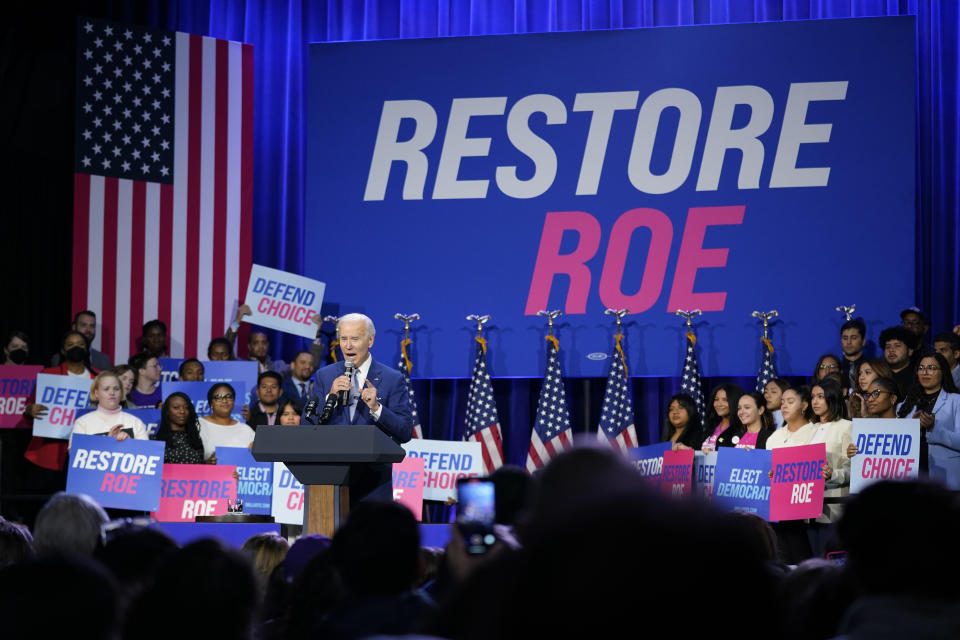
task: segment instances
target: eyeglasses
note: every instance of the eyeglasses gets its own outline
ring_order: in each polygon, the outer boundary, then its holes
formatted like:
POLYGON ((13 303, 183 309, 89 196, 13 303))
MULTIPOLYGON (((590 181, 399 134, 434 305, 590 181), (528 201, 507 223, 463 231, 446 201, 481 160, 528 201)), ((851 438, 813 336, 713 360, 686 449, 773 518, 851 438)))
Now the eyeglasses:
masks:
POLYGON ((939 370, 939 366, 934 364, 928 365, 922 365, 922 364, 917 367, 917 372, 925 372, 923 371, 935 372, 939 370))
POLYGON ((830 370, 834 371, 839 369, 838 365, 832 364, 828 364, 824 363, 819 365, 819 369, 822 370, 830 370))
POLYGON ((863 397, 868 398, 877 399, 880 395, 885 393, 890 394, 891 392, 879 389, 877 389, 871 392, 865 392, 863 397))
POLYGON ((213 399, 218 401, 225 400, 233 400, 235 396, 232 394, 214 394, 213 399))

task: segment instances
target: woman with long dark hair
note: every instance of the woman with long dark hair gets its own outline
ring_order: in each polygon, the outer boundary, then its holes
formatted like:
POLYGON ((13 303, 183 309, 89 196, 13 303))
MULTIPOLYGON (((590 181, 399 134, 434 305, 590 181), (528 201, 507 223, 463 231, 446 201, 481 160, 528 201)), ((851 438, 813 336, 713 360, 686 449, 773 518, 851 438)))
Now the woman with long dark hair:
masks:
MULTIPOLYGON (((728 431, 733 426, 739 426, 736 411, 739 399, 743 394, 743 390, 738 384, 726 383, 718 386, 712 391, 706 417, 704 421, 704 431, 705 439, 702 445, 702 449, 706 454, 720 446, 720 437, 728 431)), ((729 442, 729 438, 734 433, 730 433, 725 446, 732 446, 729 442)))
POLYGON ((302 409, 300 405, 291 399, 282 399, 278 408, 278 423, 282 426, 296 426, 300 425, 302 409))
MULTIPOLYGON (((739 398, 737 412, 739 427, 738 431, 731 437, 732 446, 743 449, 763 449, 769 437, 775 430, 771 414, 767 411, 764 396, 760 393, 754 391, 746 393, 739 398)), ((723 440, 724 434, 719 439, 723 440)))
MULTIPOLYGON (((873 381, 879 378, 893 378, 893 371, 883 358, 872 358, 859 360, 854 369, 854 379, 855 389, 848 398, 848 410, 851 418, 872 417, 864 399, 864 395, 873 381)), ((898 390, 897 396, 902 398, 903 394, 898 390)))
POLYGON ((703 440, 702 428, 694 399, 687 394, 681 393, 673 396, 668 403, 667 412, 661 435, 661 442, 673 442, 673 450, 699 449, 703 440))
POLYGON ((840 384, 830 377, 826 377, 811 387, 811 406, 817 418, 815 422, 817 429, 809 444, 824 443, 826 450, 826 460, 823 471, 825 482, 823 515, 810 525, 809 531, 811 546, 816 556, 823 556, 828 543, 829 525, 837 520, 842 512, 841 500, 849 494, 850 474, 850 460, 847 454, 848 447, 852 440, 852 423, 846 416, 847 407, 840 384))
POLYGON ((766 408, 773 420, 774 425, 777 429, 783 425, 783 417, 781 411, 782 394, 791 386, 786 380, 778 378, 773 378, 764 386, 763 393, 766 408))
POLYGON ((821 356, 816 363, 811 380, 811 387, 818 382, 829 377, 838 383, 842 389, 846 389, 841 371, 842 365, 839 357, 831 353, 828 353, 821 356))
POLYGON ((960 394, 951 376, 949 364, 940 353, 929 351, 922 353, 917 367, 913 383, 897 413, 900 418, 909 417, 919 419, 922 430, 921 449, 921 472, 926 465, 930 477, 955 490, 960 488, 960 394), (929 454, 924 457, 925 444, 929 454), (922 464, 925 457, 928 465, 922 464))
POLYGON ((204 462, 203 445, 200 435, 199 423, 195 408, 187 395, 181 392, 174 392, 167 397, 162 406, 160 423, 154 439, 166 443, 165 449, 164 462, 168 464, 200 464, 204 462))

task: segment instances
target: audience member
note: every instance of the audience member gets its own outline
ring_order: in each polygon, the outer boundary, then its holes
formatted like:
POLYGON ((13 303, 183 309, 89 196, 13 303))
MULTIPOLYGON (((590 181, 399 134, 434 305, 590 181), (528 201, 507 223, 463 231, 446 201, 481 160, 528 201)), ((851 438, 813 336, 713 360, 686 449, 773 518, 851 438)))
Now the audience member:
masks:
POLYGON ((5 338, 3 350, 3 365, 22 365, 26 363, 30 352, 30 340, 26 333, 19 331, 11 331, 5 338))
POLYGON ((960 558, 951 552, 960 536, 960 507, 956 493, 940 485, 922 482, 883 481, 869 486, 851 499, 837 527, 840 539, 848 554, 846 568, 861 595, 847 610, 839 626, 837 637, 853 640, 879 640, 909 638, 913 640, 960 638, 960 612, 956 606, 960 595, 960 582, 951 578, 960 574, 960 558))
POLYGON ((211 415, 200 419, 200 434, 203 444, 205 461, 210 464, 216 464, 215 450, 217 446, 232 447, 251 447, 255 436, 254 431, 247 425, 232 418, 235 400, 235 389, 228 383, 223 382, 213 385, 208 391, 207 398, 212 411, 211 415))
POLYGON ((821 356, 816 363, 811 380, 811 386, 824 379, 831 378, 837 382, 844 390, 848 387, 844 377, 841 372, 841 365, 840 358, 833 354, 828 353, 821 356))
POLYGON ((921 464, 921 470, 927 469, 930 477, 952 489, 960 489, 960 394, 951 376, 947 374, 949 367, 945 358, 937 352, 926 351, 921 353, 920 361, 916 369, 916 378, 898 411, 898 416, 919 419, 922 432, 925 436, 921 442, 921 463, 923 463, 923 443, 924 439, 928 448, 927 465, 921 464))
POLYGON ((279 424, 283 426, 296 426, 300 425, 301 415, 303 408, 291 399, 284 399, 280 402, 278 411, 279 419, 279 424))
POLYGON ((673 451, 688 449, 700 449, 703 443, 704 437, 695 401, 688 394, 680 393, 673 396, 669 401, 667 407, 667 415, 661 433, 661 442, 671 442, 673 451))
POLYGON ((33 538, 29 530, 26 526, 8 521, 0 516, 0 569, 7 566, 28 560, 34 556, 33 538))
POLYGON ((529 501, 535 480, 525 469, 512 465, 504 465, 490 474, 490 479, 494 485, 495 514, 494 521, 498 524, 515 527, 526 514, 529 508, 529 501))
POLYGON ((130 401, 138 408, 158 408, 162 402, 162 395, 160 385, 162 367, 157 357, 144 353, 139 353, 129 358, 129 365, 136 373, 136 383, 129 396, 130 401))
MULTIPOLYGON (((290 370, 290 366, 281 360, 273 361, 269 355, 270 343, 266 334, 258 330, 251 330, 247 337, 248 359, 258 362, 259 372, 272 371, 285 376, 290 370)), ((252 311, 248 305, 242 303, 238 309, 233 323, 227 330, 224 337, 233 346, 236 342, 237 333, 243 318, 248 315, 252 315, 252 311)))
POLYGON ((780 428, 783 424, 783 418, 781 410, 782 394, 791 386, 786 380, 779 378, 772 378, 764 387, 763 394, 766 408, 773 420, 775 428, 780 428))
POLYGON ((94 557, 108 569, 117 583, 124 610, 143 591, 151 585, 157 570, 176 552, 178 546, 172 538, 160 529, 152 526, 146 526, 142 521, 127 519, 110 521, 104 527, 104 544, 95 550, 94 557))
POLYGON ((190 358, 183 361, 178 368, 178 376, 180 381, 185 382, 204 382, 205 373, 203 364, 197 358, 190 358))
POLYGON ((201 438, 198 418, 193 404, 187 395, 181 392, 173 392, 162 405, 160 422, 155 436, 156 440, 165 442, 164 460, 165 464, 201 464, 205 460, 203 443, 201 438))
POLYGON ((91 555, 102 542, 102 527, 108 520, 107 514, 98 503, 85 494, 70 494, 59 492, 50 498, 37 515, 33 533, 34 537, 34 547, 38 554, 68 554, 91 555))
POLYGON ((257 401, 247 411, 245 415, 247 423, 254 430, 261 425, 278 425, 279 409, 279 402, 281 397, 282 377, 273 371, 265 371, 258 376, 257 393, 257 401))
POLYGON ((871 417, 864 405, 864 394, 872 381, 880 377, 893 378, 893 372, 884 359, 876 358, 859 360, 854 372, 856 383, 854 387, 855 391, 851 393, 848 399, 848 409, 850 418, 871 417))
POLYGON ((302 406, 315 396, 314 382, 311 378, 316 368, 313 355, 306 351, 298 351, 290 365, 290 377, 283 381, 282 392, 285 397, 295 400, 302 406))
POLYGON ((743 393, 743 389, 737 385, 728 383, 720 385, 714 389, 711 395, 703 430, 705 438, 702 445, 702 449, 705 453, 715 450, 720 444, 719 439, 737 420, 735 414, 739 399, 743 393))
POLYGON ((142 334, 138 341, 141 353, 149 357, 160 358, 164 357, 168 353, 167 338, 167 327, 165 323, 158 319, 154 319, 149 321, 142 326, 142 334))
POLYGON ((920 347, 926 343, 926 335, 929 329, 924 315, 920 309, 916 307, 911 307, 901 311, 900 315, 901 321, 901 325, 912 333, 915 337, 914 343, 915 349, 920 347))
POLYGON ((914 372, 910 365, 916 344, 916 335, 901 325, 883 330, 879 337, 879 344, 884 353, 884 358, 891 369, 893 378, 897 383, 899 389, 904 393, 911 387, 914 376, 914 372))
POLYGON ((120 364, 110 370, 116 375, 120 382, 123 394, 123 400, 120 405, 126 409, 136 408, 130 398, 130 394, 136 383, 136 373, 133 368, 126 364, 120 364))
MULTIPOLYGON (((880 419, 897 419, 896 408, 900 400, 896 384, 891 378, 879 377, 870 382, 868 389, 864 394, 866 409, 870 417, 880 419)), ((859 452, 856 443, 852 442, 847 446, 847 455, 851 458, 859 452)), ((924 451, 925 456, 928 451, 924 451)))
POLYGON ((956 386, 960 387, 960 336, 950 331, 938 333, 934 338, 934 350, 942 355, 948 363, 952 377, 956 386))
POLYGON ((786 575, 780 586, 779 594, 780 632, 772 635, 789 640, 827 640, 835 637, 845 611, 856 597, 856 591, 843 567, 836 563, 822 558, 807 559, 786 575))
POLYGON ((231 342, 225 338, 218 337, 211 340, 208 346, 207 356, 209 361, 231 361, 235 359, 233 352, 233 347, 231 342))
MULTIPOLYGON (((92 348, 93 342, 96 336, 97 322, 95 311, 85 310, 77 313, 74 317, 71 329, 81 334, 85 337, 89 354, 89 362, 92 368, 98 371, 110 369, 112 365, 109 357, 105 354, 92 348)), ((55 353, 51 359, 50 366, 55 366, 61 363, 62 358, 60 353, 55 353)))
POLYGON ((273 532, 255 534, 247 539, 240 549, 246 553, 252 564, 258 588, 259 595, 261 600, 265 597, 269 579, 277 567, 281 565, 290 547, 288 540, 273 532))
POLYGON ((743 394, 739 399, 737 413, 739 428, 730 441, 734 447, 748 450, 765 448, 766 442, 775 429, 771 415, 767 412, 763 395, 754 391, 743 394))
POLYGON ((90 400, 97 407, 95 411, 86 414, 75 420, 69 440, 71 447, 74 434, 94 435, 106 435, 122 441, 128 438, 147 439, 146 425, 137 417, 122 411, 120 404, 122 397, 122 388, 118 377, 109 370, 98 374, 91 385, 90 400))
POLYGON ((856 383, 854 371, 857 365, 865 359, 863 352, 866 340, 866 324, 862 318, 854 318, 844 323, 841 327, 840 332, 843 357, 841 363, 841 376, 843 381, 842 386, 855 389, 856 383))
POLYGON ((811 407, 818 420, 815 424, 817 428, 809 444, 826 443, 826 461, 823 472, 825 483, 823 515, 810 525, 811 548, 816 556, 822 557, 827 549, 835 543, 830 539, 833 533, 829 527, 839 516, 842 511, 841 499, 849 494, 850 470, 850 460, 847 454, 848 445, 852 442, 852 422, 845 418, 846 408, 840 385, 831 378, 825 378, 811 388, 811 407))

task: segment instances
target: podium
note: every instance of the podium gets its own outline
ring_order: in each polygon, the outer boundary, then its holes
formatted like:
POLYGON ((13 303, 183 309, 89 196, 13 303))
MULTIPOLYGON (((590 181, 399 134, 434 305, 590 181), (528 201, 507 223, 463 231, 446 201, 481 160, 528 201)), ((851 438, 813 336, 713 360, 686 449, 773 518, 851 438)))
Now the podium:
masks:
POLYGON ((253 458, 261 462, 284 462, 294 477, 306 487, 304 523, 306 534, 320 534, 331 537, 349 510, 349 488, 353 478, 374 467, 403 460, 406 452, 393 439, 375 425, 301 425, 297 426, 258 426, 252 450, 253 458))

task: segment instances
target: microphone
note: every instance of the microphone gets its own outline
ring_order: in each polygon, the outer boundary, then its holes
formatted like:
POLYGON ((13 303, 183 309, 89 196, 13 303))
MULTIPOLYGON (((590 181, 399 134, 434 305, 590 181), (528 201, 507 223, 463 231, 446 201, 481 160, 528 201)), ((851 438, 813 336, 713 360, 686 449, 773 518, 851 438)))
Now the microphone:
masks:
MULTIPOLYGON (((339 403, 341 407, 345 407, 349 406, 350 400, 350 390, 339 391, 339 403)), ((353 361, 347 358, 344 363, 345 367, 344 375, 351 379, 351 386, 352 384, 352 377, 354 372, 355 366, 353 361)))
MULTIPOLYGON (((320 414, 319 419, 319 424, 327 424, 331 418, 338 402, 338 393, 332 393, 328 395, 320 414)), ((316 400, 312 400, 313 403, 316 404, 316 400)))
POLYGON ((304 410, 304 419, 309 421, 311 416, 315 416, 318 403, 318 401, 316 398, 312 398, 307 404, 304 410))

